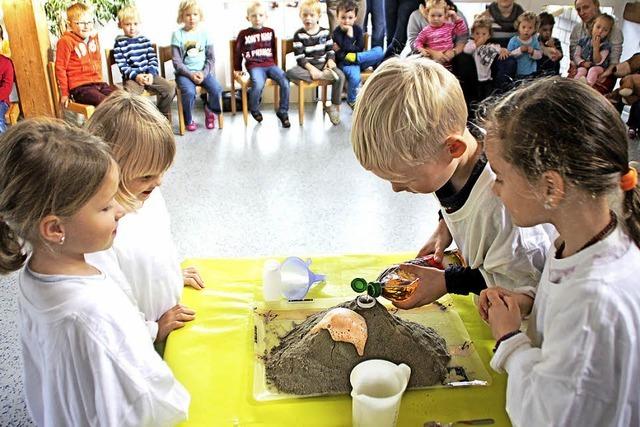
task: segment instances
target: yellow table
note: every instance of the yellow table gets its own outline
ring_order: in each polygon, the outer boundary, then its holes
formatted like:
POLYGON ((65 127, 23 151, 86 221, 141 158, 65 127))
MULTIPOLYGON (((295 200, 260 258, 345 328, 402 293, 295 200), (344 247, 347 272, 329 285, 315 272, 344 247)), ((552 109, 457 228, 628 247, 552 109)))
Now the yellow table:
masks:
MULTIPOLYGON (((187 426, 351 426, 351 399, 348 395, 259 402, 254 400, 252 394, 254 360, 252 306, 262 299, 260 286, 264 259, 249 259, 199 259, 185 261, 184 266, 191 265, 198 267, 208 287, 201 291, 185 288, 182 303, 196 310, 196 319, 169 336, 164 357, 178 379, 192 395, 187 426)), ((465 419, 494 418, 497 427, 510 425, 505 409, 506 376, 497 374, 488 367, 494 342, 489 329, 481 320, 470 297, 454 297, 454 308, 461 316, 492 379, 491 386, 451 389, 447 388, 407 391, 403 397, 397 426, 421 426, 427 420, 452 421, 465 419)), ((311 290, 310 297, 317 298, 342 296, 355 297, 349 286, 351 279, 358 276, 373 279, 388 265, 411 258, 411 254, 390 255, 353 255, 329 257, 313 257, 313 272, 327 274, 327 285, 311 290)))

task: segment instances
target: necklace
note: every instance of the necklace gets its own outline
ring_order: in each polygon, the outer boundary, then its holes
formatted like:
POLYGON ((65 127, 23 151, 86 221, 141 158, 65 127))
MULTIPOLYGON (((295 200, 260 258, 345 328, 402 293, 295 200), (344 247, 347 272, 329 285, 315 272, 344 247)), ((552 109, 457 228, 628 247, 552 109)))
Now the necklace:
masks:
MULTIPOLYGON (((598 242, 608 235, 617 225, 617 217, 613 211, 610 211, 610 220, 608 224, 597 234, 588 241, 580 248, 575 252, 577 253, 598 242)), ((556 258, 560 259, 564 250, 565 246, 564 240, 559 246, 556 252, 556 258)))

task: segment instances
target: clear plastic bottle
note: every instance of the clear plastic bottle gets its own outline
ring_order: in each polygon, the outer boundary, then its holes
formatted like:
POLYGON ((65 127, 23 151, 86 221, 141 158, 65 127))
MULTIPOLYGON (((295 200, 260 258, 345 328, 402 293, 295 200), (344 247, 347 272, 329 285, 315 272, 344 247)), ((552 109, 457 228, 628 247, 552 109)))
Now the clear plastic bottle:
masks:
MULTIPOLYGON (((420 281, 416 276, 401 269, 400 265, 394 265, 383 271, 375 281, 369 282, 361 278, 352 279, 351 286, 354 291, 361 293, 366 292, 373 297, 377 297, 381 296, 392 301, 401 301, 410 297, 415 291, 420 281)), ((442 270, 450 266, 464 266, 464 261, 460 253, 456 249, 451 251, 445 251, 442 263, 436 262, 431 255, 404 262, 407 264, 437 268, 442 270)))

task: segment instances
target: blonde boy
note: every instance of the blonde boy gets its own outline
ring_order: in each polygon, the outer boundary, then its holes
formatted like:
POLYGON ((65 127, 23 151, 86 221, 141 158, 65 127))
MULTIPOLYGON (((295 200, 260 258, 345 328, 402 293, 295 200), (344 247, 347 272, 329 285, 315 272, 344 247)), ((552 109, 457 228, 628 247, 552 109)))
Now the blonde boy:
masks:
POLYGON ((118 12, 118 26, 122 29, 124 34, 116 38, 113 51, 115 61, 122 74, 125 90, 140 95, 145 89, 157 95, 157 106, 161 113, 171 121, 171 104, 176 92, 174 83, 159 76, 158 59, 154 48, 150 40, 139 33, 140 17, 137 9, 133 6, 126 6, 118 12))
POLYGON ((304 26, 295 32, 293 39, 293 47, 297 65, 287 71, 287 77, 293 81, 305 81, 310 82, 316 80, 327 80, 332 82, 332 105, 324 110, 328 113, 331 123, 337 126, 340 122, 339 107, 341 103, 341 95, 345 80, 345 74, 336 66, 333 48, 333 42, 329 29, 321 27, 319 23, 321 12, 320 3, 316 0, 303 0, 300 6, 300 17, 304 26))
POLYGON ((489 286, 498 285, 533 295, 550 242, 546 233, 540 226, 522 229, 513 225, 502 203, 491 191, 495 176, 488 165, 481 146, 466 128, 467 109, 459 83, 443 66, 427 58, 393 58, 385 61, 366 82, 354 112, 351 138, 355 155, 365 169, 390 182, 395 192, 434 193, 441 205, 441 218, 437 229, 421 253, 435 252, 438 258, 453 239, 470 267, 450 267, 444 271, 432 268, 408 266, 404 269, 423 279, 420 287, 408 300, 394 304, 403 309, 431 303, 448 292, 461 294, 476 293, 489 286))
POLYGON ((236 38, 234 72, 237 76, 242 74, 242 59, 251 79, 251 87, 249 91, 249 110, 256 121, 261 122, 263 117, 260 111, 260 100, 267 78, 273 79, 280 86, 280 104, 276 114, 285 129, 291 126, 288 116, 290 84, 284 72, 277 64, 276 52, 277 54, 276 38, 274 30, 263 25, 267 15, 261 1, 253 1, 247 8, 247 19, 251 25, 247 28, 240 31, 236 38))
POLYGON ((67 24, 70 31, 65 32, 57 43, 55 67, 56 75, 61 93, 61 102, 66 108, 70 97, 77 102, 85 104, 97 105, 116 89, 102 81, 102 59, 98 37, 93 28, 94 17, 89 7, 82 3, 76 3, 67 8, 67 24))

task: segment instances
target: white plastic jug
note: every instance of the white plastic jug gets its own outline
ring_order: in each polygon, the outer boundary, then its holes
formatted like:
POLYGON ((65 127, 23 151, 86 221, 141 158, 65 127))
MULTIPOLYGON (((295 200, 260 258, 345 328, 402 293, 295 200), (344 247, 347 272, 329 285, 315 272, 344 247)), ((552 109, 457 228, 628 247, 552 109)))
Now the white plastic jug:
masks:
POLYGON ((352 387, 352 422, 354 427, 395 427, 402 395, 407 387, 411 372, 411 368, 405 364, 398 365, 382 359, 371 359, 360 363, 353 368, 350 375, 350 380, 352 387))

